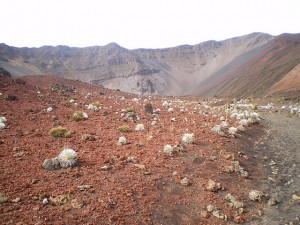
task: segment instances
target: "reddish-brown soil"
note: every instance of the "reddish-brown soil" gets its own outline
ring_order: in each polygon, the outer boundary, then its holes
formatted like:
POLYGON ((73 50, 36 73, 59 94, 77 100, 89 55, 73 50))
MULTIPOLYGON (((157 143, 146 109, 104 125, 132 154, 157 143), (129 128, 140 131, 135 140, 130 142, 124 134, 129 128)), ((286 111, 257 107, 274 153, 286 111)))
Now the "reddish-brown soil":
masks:
MULTIPOLYGON (((0 78, 0 116, 5 116, 7 120, 7 128, 0 131, 0 193, 9 199, 0 205, 0 224, 226 224, 238 219, 240 223, 252 220, 261 204, 249 202, 248 193, 257 184, 251 179, 261 174, 261 169, 255 158, 260 154, 252 148, 258 136, 262 134, 262 128, 255 126, 249 127, 238 139, 221 137, 211 133, 210 129, 220 122, 211 112, 205 116, 193 110, 203 100, 192 98, 182 98, 189 112, 181 112, 174 104, 174 113, 168 113, 166 108, 162 107, 162 97, 152 97, 146 101, 162 111, 156 125, 152 126, 153 116, 144 112, 145 97, 137 96, 86 84, 78 81, 71 81, 49 76, 41 77, 23 77, 27 84, 19 84, 9 78, 0 78), (79 162, 78 167, 47 172, 42 166, 43 161, 57 156, 66 146, 77 151, 79 162), (219 155, 220 150, 234 153, 235 157, 250 174, 249 180, 242 178, 236 173, 229 174, 224 170, 233 163, 219 155), (181 136, 186 132, 194 133, 194 142, 185 146, 185 151, 177 155, 166 155, 163 151, 164 145, 181 143, 181 136), (223 197, 229 192, 246 205, 245 211, 237 218, 235 209, 230 207, 223 197), (49 130, 59 124, 72 131, 71 138, 55 138, 48 135, 49 130), (75 86, 77 93, 61 94, 50 90, 52 82, 75 86), (63 195, 69 195, 68 203, 60 205, 42 204, 43 197, 63 195), (124 122, 120 110, 134 107, 136 113, 140 118, 139 122, 124 122), (209 214, 205 215, 206 207, 210 203, 229 217, 227 222, 219 219, 209 214), (223 189, 216 193, 207 191, 206 186, 209 179, 220 182, 223 189), (76 122, 72 119, 72 114, 79 110, 86 112, 89 116, 87 120, 76 122), (97 112, 89 111, 85 105, 98 100, 104 106, 97 112), (117 141, 120 136, 125 136, 130 143, 124 146, 117 145, 117 141), (122 133, 116 129, 121 125, 128 125, 132 132, 122 133), (83 141, 82 136, 86 134, 97 136, 95 141, 83 141), (145 124, 145 131, 139 132, 134 130, 137 123, 145 124), (3 98, 9 94, 17 96, 17 101, 8 101, 3 98), (78 185, 93 185, 90 189, 82 191, 78 190, 78 185), (181 185, 180 180, 185 177, 189 179, 190 186, 181 185), (74 199, 84 207, 74 208, 71 203, 74 199), (112 168, 102 172, 100 168, 106 164, 112 168), (68 101, 75 96, 78 107, 68 101), (54 108, 53 112, 45 111, 50 105, 54 108), (142 98, 137 102, 131 101, 134 98, 142 98), (93 95, 89 98, 85 98, 88 92, 93 95), (176 117, 176 122, 171 122, 172 117, 176 117), (100 90, 105 95, 99 95, 100 90), (14 202, 18 197, 20 201, 14 202)), ((169 97, 170 102, 178 98, 169 97)))

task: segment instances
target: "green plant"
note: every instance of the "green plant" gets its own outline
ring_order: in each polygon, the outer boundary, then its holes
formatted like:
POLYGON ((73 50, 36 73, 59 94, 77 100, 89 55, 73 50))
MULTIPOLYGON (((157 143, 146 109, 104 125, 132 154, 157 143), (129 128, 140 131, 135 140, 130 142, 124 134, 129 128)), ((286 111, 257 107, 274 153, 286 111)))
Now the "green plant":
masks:
POLYGON ((122 125, 118 127, 117 130, 121 132, 129 132, 130 130, 129 126, 125 125, 122 125))
POLYGON ((52 128, 49 132, 49 135, 53 137, 62 137, 67 138, 71 136, 71 132, 69 131, 65 128, 61 126, 57 126, 59 127, 52 128))
POLYGON ((101 103, 98 101, 94 101, 96 102, 92 102, 91 105, 98 108, 101 107, 101 103))
POLYGON ((77 122, 81 120, 87 119, 87 114, 85 112, 79 111, 77 111, 73 113, 72 119, 77 122))
POLYGON ((127 113, 136 111, 135 110, 135 109, 131 107, 129 108, 128 108, 124 111, 127 113))

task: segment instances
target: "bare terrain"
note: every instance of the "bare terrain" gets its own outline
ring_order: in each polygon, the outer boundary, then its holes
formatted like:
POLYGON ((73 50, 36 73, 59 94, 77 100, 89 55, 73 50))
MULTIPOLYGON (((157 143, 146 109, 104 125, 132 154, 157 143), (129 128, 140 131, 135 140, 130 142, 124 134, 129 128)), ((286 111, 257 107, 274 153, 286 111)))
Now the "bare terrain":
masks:
MULTIPOLYGON (((252 124, 231 135, 228 127, 223 126, 224 136, 213 132, 212 128, 225 122, 230 126, 236 127, 241 123, 225 111, 233 101, 229 99, 203 99, 192 97, 175 97, 141 96, 108 89, 78 81, 64 79, 52 76, 28 76, 20 78, 12 78, 8 76, 0 76, 0 117, 6 117, 6 127, 0 131, 0 224, 237 224, 299 224, 299 200, 292 200, 292 194, 299 196, 299 117, 291 114, 286 109, 278 112, 283 103, 268 110, 263 109, 265 102, 258 100, 252 104, 258 104, 262 122, 252 124), (65 147, 76 150, 79 165, 70 168, 53 170, 43 168, 43 161, 58 156, 65 147), (70 137, 52 137, 48 131, 60 125, 70 131, 70 137), (250 200, 249 193, 255 189, 269 196, 265 201, 258 202, 250 200), (87 112, 88 118, 74 121, 74 112, 87 112), (193 133, 193 139, 186 144, 182 138, 185 133, 193 133), (153 106, 154 113, 145 112, 145 106, 148 102, 153 106), (121 136, 125 136, 128 142, 122 146, 118 141, 121 136), (95 111, 86 108, 91 103, 100 107, 95 111), (122 132, 118 128, 123 125, 129 126, 128 132, 122 132), (270 207, 268 201, 275 198, 279 201, 270 207), (144 130, 140 131, 136 130, 137 124, 144 124, 144 130), (137 119, 126 119, 133 111, 137 119), (167 144, 173 146, 171 153, 165 150, 167 144), (228 194, 234 197, 235 201, 228 200, 228 194)), ((253 111, 253 106, 248 99, 247 104, 241 102, 239 107, 248 107, 249 112, 253 111)))
POLYGON ((264 179, 261 181, 265 186, 270 194, 272 199, 276 201, 274 205, 267 204, 265 207, 265 214, 262 218, 260 224, 280 225, 281 224, 300 224, 299 200, 297 201, 293 200, 293 195, 299 195, 300 191, 300 178, 299 174, 300 168, 300 140, 300 122, 299 117, 292 116, 285 112, 280 111, 276 113, 273 112, 263 113, 264 123, 267 129, 267 135, 258 148, 264 155, 264 165, 267 169, 268 179, 264 179))

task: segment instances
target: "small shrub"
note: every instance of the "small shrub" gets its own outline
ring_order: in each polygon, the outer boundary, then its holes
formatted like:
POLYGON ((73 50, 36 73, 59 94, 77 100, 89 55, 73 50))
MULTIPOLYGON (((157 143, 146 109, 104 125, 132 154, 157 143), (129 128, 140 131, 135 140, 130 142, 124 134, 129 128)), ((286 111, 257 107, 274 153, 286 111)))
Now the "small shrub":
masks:
POLYGON ((80 111, 76 111, 76 113, 75 111, 72 117, 73 120, 77 122, 81 120, 87 119, 88 117, 88 115, 84 112, 80 111))
POLYGON ((53 128, 49 131, 49 135, 53 137, 62 137, 67 138, 71 136, 71 132, 69 131, 65 128, 63 127, 60 126, 53 128))
POLYGON ((125 125, 122 125, 118 127, 117 130, 121 132, 129 132, 130 130, 129 126, 125 125))
POLYGON ((98 101, 94 101, 96 102, 92 102, 91 105, 95 107, 100 108, 101 107, 101 103, 98 101))
POLYGON ((72 149, 66 148, 59 154, 58 159, 60 163, 60 166, 63 168, 73 167, 77 165, 77 156, 76 152, 72 149))
POLYGON ((120 138, 119 136, 118 143, 120 145, 124 145, 128 144, 128 142, 126 138, 127 137, 122 136, 120 138))
POLYGON ((135 109, 131 107, 129 108, 128 108, 124 111, 127 113, 131 112, 135 112, 135 109))
POLYGON ((168 111, 169 113, 173 113, 174 112, 173 108, 169 108, 168 111))
POLYGON ((188 143, 188 144, 192 143, 192 142, 194 138, 194 134, 192 133, 187 133, 183 135, 182 138, 182 142, 184 143, 188 143))
POLYGON ((144 131, 144 129, 145 129, 143 124, 137 124, 135 130, 138 131, 144 131))
POLYGON ((173 153, 173 147, 171 145, 167 144, 164 146, 164 148, 163 152, 169 154, 173 153))

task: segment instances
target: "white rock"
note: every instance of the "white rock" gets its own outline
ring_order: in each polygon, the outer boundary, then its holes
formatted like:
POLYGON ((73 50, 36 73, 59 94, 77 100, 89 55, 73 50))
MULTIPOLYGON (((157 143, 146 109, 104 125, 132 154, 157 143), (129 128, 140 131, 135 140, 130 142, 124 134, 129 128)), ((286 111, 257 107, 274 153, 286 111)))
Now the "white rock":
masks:
POLYGON ((82 116, 85 120, 86 119, 88 118, 88 114, 84 112, 83 111, 82 116))
POLYGON ((50 201, 46 198, 44 198, 42 202, 44 204, 48 204, 49 202, 50 201))

